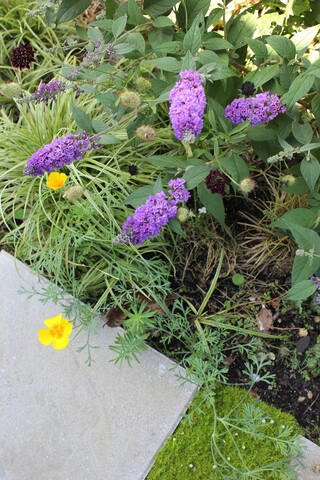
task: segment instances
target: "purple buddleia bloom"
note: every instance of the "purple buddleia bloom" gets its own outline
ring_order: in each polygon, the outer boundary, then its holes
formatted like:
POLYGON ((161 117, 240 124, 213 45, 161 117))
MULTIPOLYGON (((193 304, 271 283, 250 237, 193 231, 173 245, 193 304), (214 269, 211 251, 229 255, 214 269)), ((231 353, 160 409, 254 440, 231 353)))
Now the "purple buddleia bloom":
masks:
POLYGON ((193 143, 202 130, 204 112, 206 104, 206 99, 201 77, 197 71, 190 70, 180 71, 180 79, 175 85, 171 91, 169 96, 170 104, 169 114, 175 136, 180 140, 186 141, 189 143, 193 143))
POLYGON ((188 199, 190 195, 184 186, 184 179, 178 179, 169 181, 168 185, 173 189, 168 192, 173 197, 168 197, 162 190, 154 195, 149 196, 145 203, 137 208, 132 216, 131 216, 124 222, 120 234, 114 240, 115 243, 125 243, 140 244, 161 232, 163 226, 167 224, 171 219, 176 217, 178 209, 177 203, 188 199))
POLYGON ((98 137, 96 136, 89 138, 87 134, 83 133, 78 135, 68 134, 63 137, 55 139, 49 144, 46 145, 38 150, 27 160, 27 164, 23 173, 26 175, 37 176, 41 176, 46 172, 52 172, 72 163, 73 161, 77 161, 82 159, 85 152, 95 148, 101 148, 98 142, 98 137))
POLYGON ((311 279, 314 283, 318 291, 319 289, 320 291, 320 278, 319 278, 314 275, 313 274, 310 278, 310 281, 311 279))
POLYGON ((268 91, 260 93, 252 97, 235 99, 234 101, 225 108, 225 115, 232 123, 237 124, 250 120, 250 125, 252 126, 264 123, 273 120, 278 115, 286 111, 286 107, 282 104, 280 99, 276 94, 272 94, 268 91))
POLYGON ((49 99, 56 100, 57 95, 65 90, 66 84, 57 80, 55 80, 48 83, 40 83, 38 90, 34 92, 31 96, 26 99, 28 102, 33 101, 36 103, 45 103, 47 106, 49 99))
POLYGON ((100 66, 102 57, 103 49, 104 45, 102 40, 98 40, 95 44, 93 49, 92 52, 87 52, 82 61, 80 65, 80 67, 85 68, 95 68, 99 66, 100 66))
POLYGON ((175 203, 181 202, 185 202, 190 198, 190 194, 188 190, 185 187, 185 180, 182 178, 179 178, 168 181, 168 186, 172 188, 168 190, 170 196, 171 194, 175 203))

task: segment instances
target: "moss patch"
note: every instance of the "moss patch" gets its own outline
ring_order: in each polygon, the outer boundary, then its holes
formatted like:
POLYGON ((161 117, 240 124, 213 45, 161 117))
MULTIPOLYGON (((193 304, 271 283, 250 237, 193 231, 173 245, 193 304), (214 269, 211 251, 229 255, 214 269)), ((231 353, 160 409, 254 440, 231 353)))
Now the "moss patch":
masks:
MULTIPOLYGON (((291 478, 289 462, 294 455, 295 449, 293 441, 300 432, 298 424, 292 416, 262 402, 258 402, 252 398, 247 396, 244 401, 233 410, 237 404, 243 400, 245 391, 239 388, 231 387, 221 387, 217 389, 215 403, 216 407, 216 420, 213 408, 208 405, 201 407, 202 413, 196 410, 192 415, 192 424, 185 422, 181 423, 160 452, 156 455, 155 463, 146 480, 197 480, 248 479, 278 480, 291 478), (220 453, 213 447, 212 436, 215 430, 215 441, 220 453), (227 416, 231 412, 230 418, 226 418, 227 423, 217 420, 227 416), (251 433, 243 432, 249 428, 251 433)), ((193 406, 198 405, 201 400, 200 393, 193 402, 193 406)))

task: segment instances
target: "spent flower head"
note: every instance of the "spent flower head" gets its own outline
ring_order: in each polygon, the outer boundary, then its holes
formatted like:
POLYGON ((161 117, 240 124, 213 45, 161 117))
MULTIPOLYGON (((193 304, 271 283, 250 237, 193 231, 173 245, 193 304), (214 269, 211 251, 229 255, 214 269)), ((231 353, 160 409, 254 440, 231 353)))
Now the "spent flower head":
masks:
POLYGON ((170 104, 169 114, 174 133, 179 140, 183 140, 189 143, 193 143, 200 133, 202 129, 204 112, 206 105, 206 99, 201 77, 197 71, 190 70, 180 71, 180 79, 175 85, 171 91, 169 96, 170 104))
POLYGON ((140 107, 141 101, 139 93, 131 90, 127 90, 123 92, 122 92, 119 97, 120 103, 124 106, 131 109, 136 109, 140 107))

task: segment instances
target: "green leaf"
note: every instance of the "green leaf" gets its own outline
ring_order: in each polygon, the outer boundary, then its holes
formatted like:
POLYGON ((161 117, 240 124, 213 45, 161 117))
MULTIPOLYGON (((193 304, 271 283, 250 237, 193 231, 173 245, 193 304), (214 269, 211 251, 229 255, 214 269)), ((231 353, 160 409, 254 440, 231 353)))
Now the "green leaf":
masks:
POLYGON ((265 58, 268 56, 268 52, 267 48, 263 42, 259 40, 255 39, 246 39, 246 43, 248 44, 250 48, 258 58, 265 58))
POLYGON ((254 83, 255 87, 257 88, 266 83, 275 77, 279 72, 279 66, 277 65, 271 65, 259 70, 255 70, 251 72, 245 76, 244 81, 249 81, 253 83, 254 83))
POLYGON ((169 226, 173 232, 181 236, 185 236, 185 232, 182 228, 181 224, 177 218, 171 218, 168 223, 169 226))
POLYGON ((187 52, 188 50, 193 54, 197 53, 200 47, 201 43, 201 34, 200 29, 197 23, 194 23, 185 35, 183 43, 183 47, 187 52))
POLYGON ((219 35, 215 34, 215 35, 205 41, 204 44, 206 49, 215 51, 218 50, 232 49, 234 48, 232 44, 219 35))
POLYGON ((123 201, 124 205, 131 205, 135 207, 139 206, 145 203, 145 202, 149 196, 154 194, 154 186, 150 185, 148 185, 139 188, 135 190, 123 201))
POLYGON ((177 17, 179 26, 186 29, 190 28, 197 15, 202 13, 204 17, 210 6, 211 0, 185 0, 179 5, 178 13, 177 17), (186 17, 187 14, 187 19, 186 17))
POLYGON ((270 228, 280 228, 284 230, 290 230, 290 225, 295 224, 300 226, 304 228, 315 228, 318 216, 316 212, 312 210, 304 208, 297 208, 289 211, 284 214, 278 219, 269 225, 270 228))
MULTIPOLYGON (((312 127, 308 124, 299 124, 296 120, 292 125, 292 132, 294 136, 300 143, 304 144, 308 144, 312 140, 313 132, 312 127)), ((320 148, 320 143, 319 146, 320 148)))
POLYGON ((188 50, 186 55, 182 58, 181 66, 181 70, 196 70, 196 63, 195 59, 189 50, 188 50))
POLYGON ((317 122, 318 127, 320 127, 320 94, 318 93, 312 98, 311 103, 311 105, 312 111, 314 115, 317 122))
POLYGON ((68 21, 76 17, 86 10, 91 4, 92 0, 63 0, 58 10, 56 20, 57 24, 63 23, 68 21))
POLYGON ((239 183, 239 181, 249 175, 249 169, 245 161, 238 154, 232 153, 227 154, 221 161, 221 165, 224 171, 228 173, 232 178, 235 182, 239 183))
POLYGON ((125 29, 127 22, 127 17, 128 16, 124 15, 112 21, 112 32, 115 39, 118 38, 125 29))
POLYGON ((274 130, 273 129, 269 129, 264 125, 257 125, 250 128, 247 134, 247 136, 250 140, 257 141, 272 141, 276 140, 276 134, 274 130))
POLYGON ((312 75, 307 76, 303 74, 295 78, 290 87, 288 91, 282 97, 282 102, 286 104, 290 108, 294 107, 295 102, 299 100, 307 94, 311 88, 314 82, 314 76, 312 75))
POLYGON ((283 298, 283 300, 303 300, 309 297, 314 294, 316 290, 316 286, 312 280, 304 280, 297 283, 292 287, 290 288, 288 292, 283 298))
POLYGON ((188 189, 192 189, 194 188, 202 182, 207 176, 212 169, 210 166, 202 165, 201 166, 197 166, 188 168, 184 174, 183 177, 185 179, 186 183, 186 188, 188 189))
POLYGON ((170 27, 174 26, 174 22, 169 18, 165 16, 160 16, 155 19, 153 23, 154 27, 159 28, 170 27))
POLYGON ((115 50, 118 55, 124 55, 131 52, 135 50, 135 46, 125 42, 121 42, 121 43, 115 45, 115 50))
POLYGON ((139 25, 147 23, 147 19, 142 15, 139 7, 136 1, 137 0, 128 0, 128 8, 129 22, 133 25, 139 25))
POLYGON ((146 62, 146 63, 151 64, 161 69, 162 70, 176 73, 180 72, 181 66, 181 62, 179 62, 176 58, 172 57, 165 57, 163 58, 153 59, 146 62))
POLYGON ((303 13, 310 10, 310 5, 309 0, 293 0, 292 9, 294 15, 299 16, 303 13))
POLYGON ((102 132, 107 130, 108 129, 108 125, 101 119, 94 119, 96 120, 92 120, 92 126, 95 132, 98 133, 102 133, 102 132))
POLYGON ((141 33, 135 32, 131 32, 133 33, 129 33, 126 37, 126 43, 127 43, 133 46, 137 50, 141 53, 144 54, 145 52, 145 42, 144 38, 141 33))
POLYGON ((110 134, 103 134, 105 135, 101 135, 99 141, 102 145, 109 145, 118 144, 122 142, 117 138, 110 134))
POLYGON ((267 42, 280 56, 288 58, 294 58, 296 53, 296 49, 294 44, 291 40, 286 37, 278 35, 275 35, 267 37, 267 42))
POLYGON ((303 159, 300 165, 300 169, 301 173, 307 184, 310 189, 310 190, 314 190, 314 188, 320 175, 320 164, 317 158, 316 159, 313 155, 309 155, 309 156, 303 159))
POLYGON ((185 168, 186 166, 186 161, 184 157, 180 157, 167 155, 154 155, 152 156, 146 157, 142 157, 141 161, 149 163, 157 167, 162 168, 174 169, 179 168, 185 168))
POLYGON ((252 38, 255 32, 256 28, 256 19, 255 15, 249 13, 245 13, 231 19, 227 24, 228 35, 227 37, 229 42, 237 49, 246 44, 248 39, 252 38))
POLYGON ((159 175, 153 187, 153 193, 154 195, 162 191, 163 191, 163 187, 162 180, 160 176, 159 175))
POLYGON ((154 16, 158 16, 168 11, 177 3, 178 3, 178 0, 144 0, 144 9, 148 15, 154 16))
POLYGON ((207 29, 213 25, 222 17, 224 10, 223 8, 214 8, 210 13, 206 20, 206 25, 207 29))
POLYGON ((72 111, 74 119, 80 128, 86 131, 91 132, 93 131, 92 123, 90 117, 83 111, 79 108, 78 108, 73 105, 72 106, 72 111))
POLYGON ((203 72, 207 74, 210 81, 215 81, 237 76, 235 72, 231 69, 220 63, 214 62, 213 63, 207 64, 200 68, 199 72, 201 73, 203 72))
POLYGON ((318 256, 320 253, 320 238, 318 234, 313 230, 306 228, 304 228, 294 224, 290 224, 290 230, 299 246, 301 248, 306 251, 313 250, 318 256))
POLYGON ((245 277, 243 275, 239 274, 234 274, 231 279, 233 284, 237 286, 238 286, 242 285, 245 281, 245 277))
POLYGON ((292 283, 293 285, 300 281, 308 279, 317 271, 320 266, 320 258, 318 257, 296 256, 294 260, 293 265, 291 277, 292 283))
POLYGON ((308 47, 309 47, 313 40, 316 36, 318 32, 320 27, 319 25, 316 25, 305 29, 303 28, 291 38, 292 43, 295 45, 298 57, 300 57, 308 47))
POLYGON ((198 184, 197 190, 198 196, 200 200, 203 205, 207 210, 220 224, 223 228, 225 225, 225 211, 223 202, 221 194, 214 194, 209 191, 206 187, 204 183, 198 184))

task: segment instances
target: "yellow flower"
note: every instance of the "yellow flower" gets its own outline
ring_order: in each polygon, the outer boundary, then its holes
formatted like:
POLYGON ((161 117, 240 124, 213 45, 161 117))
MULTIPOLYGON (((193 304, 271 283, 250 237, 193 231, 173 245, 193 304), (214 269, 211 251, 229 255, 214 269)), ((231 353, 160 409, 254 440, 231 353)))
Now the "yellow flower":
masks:
POLYGON ((59 350, 66 348, 69 342, 69 338, 68 338, 72 331, 72 324, 67 320, 62 318, 62 313, 52 318, 45 320, 44 323, 48 328, 38 330, 38 338, 41 343, 47 346, 52 343, 53 348, 59 350))
POLYGON ((67 175, 63 173, 56 172, 52 172, 51 174, 50 172, 48 179, 46 183, 46 186, 51 189, 56 190, 60 188, 65 184, 67 179, 67 175))

